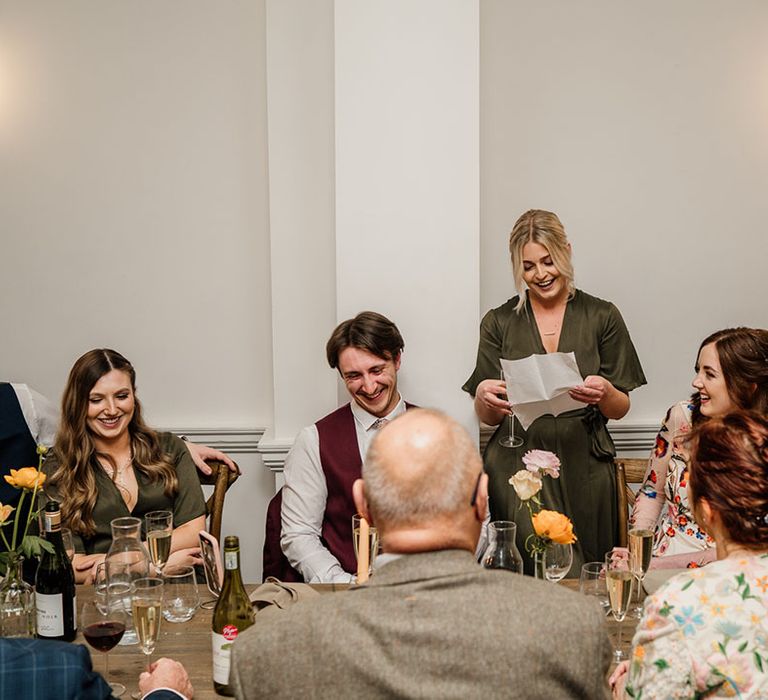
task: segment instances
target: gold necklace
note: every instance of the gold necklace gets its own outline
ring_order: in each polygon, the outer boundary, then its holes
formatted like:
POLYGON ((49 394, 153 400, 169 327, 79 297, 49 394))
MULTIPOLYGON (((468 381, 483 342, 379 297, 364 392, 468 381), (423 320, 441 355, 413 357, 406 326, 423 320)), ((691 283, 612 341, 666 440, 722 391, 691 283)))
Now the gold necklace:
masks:
MULTIPOLYGON (((128 458, 121 467, 115 468, 114 472, 111 476, 111 479, 119 489, 127 494, 130 494, 130 490, 127 482, 125 479, 125 474, 127 473, 128 469, 132 467, 133 458, 132 451, 128 458)), ((107 467, 100 461, 100 464, 105 472, 109 474, 107 467)))

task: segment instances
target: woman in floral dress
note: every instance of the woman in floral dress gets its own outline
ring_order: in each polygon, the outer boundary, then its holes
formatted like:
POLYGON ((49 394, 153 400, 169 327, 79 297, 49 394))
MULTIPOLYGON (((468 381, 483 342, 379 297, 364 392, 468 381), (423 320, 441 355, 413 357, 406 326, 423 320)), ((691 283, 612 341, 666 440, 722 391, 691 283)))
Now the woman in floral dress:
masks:
POLYGON ((717 562, 678 574, 646 600, 643 617, 636 632, 630 661, 621 664, 611 678, 614 698, 654 699, 715 697, 768 698, 768 418, 754 412, 738 412, 703 422, 692 443, 688 487, 695 517, 714 538, 717 562))
POLYGON ((736 409, 752 409, 768 416, 768 331, 760 329, 734 328, 715 332, 703 341, 698 352, 693 386, 696 391, 690 400, 678 403, 669 409, 659 432, 649 460, 649 465, 630 519, 631 527, 655 530, 654 553, 651 568, 680 568, 700 566, 714 560, 713 540, 701 529, 692 516, 687 493, 688 455, 685 442, 692 428, 711 417, 721 416, 736 409))

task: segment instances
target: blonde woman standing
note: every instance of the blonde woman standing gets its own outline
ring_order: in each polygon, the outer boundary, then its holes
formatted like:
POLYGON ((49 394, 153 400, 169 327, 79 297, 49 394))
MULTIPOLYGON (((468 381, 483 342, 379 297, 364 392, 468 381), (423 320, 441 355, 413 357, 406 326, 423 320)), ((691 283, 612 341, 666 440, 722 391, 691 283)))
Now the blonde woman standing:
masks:
POLYGON ((614 466, 615 448, 606 427, 607 420, 623 418, 630 408, 629 391, 646 383, 640 362, 619 310, 612 304, 575 288, 570 246, 560 219, 552 212, 531 209, 519 218, 510 235, 509 245, 515 286, 519 294, 486 314, 481 323, 476 367, 463 388, 474 397, 474 409, 482 422, 499 427, 485 449, 484 462, 489 478, 491 519, 516 520, 518 529, 518 545, 524 557, 526 574, 533 571, 532 561, 521 545, 532 531, 527 511, 518 507, 518 499, 508 481, 513 474, 524 468, 521 458, 526 450, 541 449, 555 452, 563 463, 559 479, 545 479, 541 495, 545 508, 557 510, 571 518, 578 541, 575 545, 573 571, 579 571, 582 561, 600 560, 615 545, 617 530, 614 466), (574 352, 584 382, 569 393, 584 407, 556 416, 541 416, 525 432, 515 418, 515 433, 525 440, 520 448, 505 448, 498 443, 511 411, 504 382, 499 380, 500 359, 514 360, 551 352, 574 352))

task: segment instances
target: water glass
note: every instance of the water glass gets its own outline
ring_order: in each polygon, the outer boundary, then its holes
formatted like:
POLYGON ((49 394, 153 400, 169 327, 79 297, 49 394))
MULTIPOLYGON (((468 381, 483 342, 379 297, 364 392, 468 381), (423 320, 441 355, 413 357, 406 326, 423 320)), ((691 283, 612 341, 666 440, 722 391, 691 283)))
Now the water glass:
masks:
POLYGON ((74 543, 72 531, 68 528, 61 528, 61 534, 64 547, 65 551, 69 558, 71 562, 74 555, 74 543))
POLYGON ((608 600, 608 596, 605 577, 604 562, 588 562, 582 565, 580 574, 579 589, 583 595, 592 596, 596 599, 601 606, 603 611, 607 613, 610 607, 608 600))
POLYGON ((571 544, 567 544, 549 543, 543 553, 544 561, 544 572, 546 580, 553 582, 557 582, 566 576, 572 566, 573 558, 573 550, 571 544))
POLYGON ((175 623, 186 622, 193 618, 199 603, 199 597, 194 568, 190 566, 179 566, 165 569, 164 573, 163 616, 165 620, 175 623))

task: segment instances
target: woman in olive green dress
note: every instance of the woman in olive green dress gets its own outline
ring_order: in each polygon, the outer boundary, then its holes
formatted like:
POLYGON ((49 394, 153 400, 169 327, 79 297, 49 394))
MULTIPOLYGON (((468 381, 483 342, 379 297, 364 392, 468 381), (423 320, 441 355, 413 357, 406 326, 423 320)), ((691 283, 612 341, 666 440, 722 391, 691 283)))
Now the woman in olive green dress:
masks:
POLYGON ((570 246, 559 218, 551 212, 533 209, 520 216, 511 233, 509 245, 515 285, 520 294, 487 313, 481 323, 476 368, 462 389, 474 396, 474 408, 482 423, 498 427, 485 450, 484 462, 489 478, 491 520, 507 519, 517 521, 517 542, 524 559, 526 574, 533 571, 532 559, 523 546, 532 529, 527 508, 522 508, 508 479, 524 467, 521 456, 530 449, 553 451, 561 461, 560 479, 545 477, 541 495, 544 508, 558 510, 571 518, 577 538, 571 575, 577 575, 583 561, 601 561, 617 540, 617 516, 613 459, 616 451, 606 427, 607 419, 620 419, 630 410, 629 391, 647 382, 620 312, 614 305, 575 288, 570 246), (556 416, 544 415, 532 423, 526 432, 515 419, 515 434, 523 438, 522 447, 508 448, 498 443, 511 410, 500 374, 500 359, 514 360, 550 352, 574 352, 584 383, 570 391, 570 396, 585 406, 556 416))
POLYGON ((44 469, 49 477, 45 490, 60 500, 64 524, 73 531, 76 552, 73 562, 78 583, 89 581, 111 545, 111 519, 130 516, 141 518, 150 510, 172 510, 174 528, 171 541, 172 563, 179 564, 201 563, 198 554, 198 533, 205 528, 205 503, 194 463, 183 442, 169 433, 156 433, 143 422, 141 405, 135 393, 135 370, 125 358, 114 350, 96 349, 80 357, 71 370, 63 396, 61 423, 56 437, 53 457, 45 461, 44 469))

